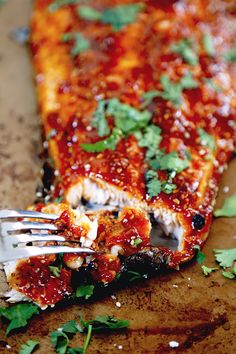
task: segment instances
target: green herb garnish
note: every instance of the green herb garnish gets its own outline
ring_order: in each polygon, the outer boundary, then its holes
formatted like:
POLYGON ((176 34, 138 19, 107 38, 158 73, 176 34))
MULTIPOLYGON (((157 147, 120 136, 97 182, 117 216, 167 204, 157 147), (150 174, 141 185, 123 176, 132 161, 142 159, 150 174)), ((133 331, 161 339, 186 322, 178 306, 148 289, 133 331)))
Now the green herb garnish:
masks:
POLYGON ((216 149, 216 145, 214 137, 206 132, 204 129, 200 128, 197 129, 200 139, 200 143, 205 147, 210 148, 208 149, 212 152, 216 149))
POLYGON ((49 6, 49 8, 48 6, 49 11, 53 12, 56 11, 62 7, 69 5, 73 5, 78 3, 81 0, 54 0, 49 6))
POLYGON ((235 274, 233 272, 227 271, 222 271, 222 275, 226 278, 230 279, 234 279, 235 278, 235 274))
POLYGON ((85 284, 81 285, 77 288, 75 295, 78 298, 85 298, 86 300, 90 298, 93 294, 95 286, 94 285, 90 285, 85 284))
POLYGON ((49 266, 49 269, 50 271, 54 276, 59 278, 61 273, 61 269, 59 267, 55 266, 49 266))
POLYGON ((213 40, 212 35, 211 36, 210 32, 206 32, 203 37, 202 42, 203 40, 203 46, 205 51, 207 55, 212 57, 213 55, 214 57, 215 52, 213 40))
POLYGON ((222 207, 223 208, 216 209, 214 212, 214 216, 217 217, 232 217, 236 216, 236 194, 233 195, 225 199, 224 203, 222 207))
POLYGON ((184 61, 193 66, 198 64, 198 56, 193 49, 193 45, 192 42, 187 39, 184 39, 176 43, 171 46, 171 51, 179 54, 184 60, 184 61))
POLYGON ((236 47, 230 50, 226 53, 224 55, 224 59, 229 62, 235 62, 236 60, 236 47))
POLYGON ((160 78, 160 82, 162 86, 163 90, 164 91, 159 91, 155 90, 146 92, 142 97, 144 101, 141 107, 145 107, 149 105, 154 98, 159 97, 166 100, 171 102, 174 106, 178 106, 181 103, 182 99, 182 91, 186 89, 193 89, 197 87, 198 86, 197 82, 193 79, 191 74, 189 73, 182 77, 182 78, 178 83, 171 81, 167 75, 162 75, 160 78))
POLYGON ((25 303, 27 304, 19 304, 6 308, 0 308, 0 316, 4 317, 5 318, 10 322, 8 326, 6 331, 6 335, 7 335, 13 330, 19 328, 25 327, 33 315, 38 314, 39 314, 39 310, 37 306, 29 303, 25 303))
POLYGON ((214 271, 218 270, 219 268, 216 267, 210 268, 204 265, 201 266, 201 267, 204 275, 207 276, 214 271))
POLYGON ((137 238, 133 240, 132 245, 136 247, 137 247, 143 242, 141 238, 139 237, 137 237, 137 238))
POLYGON ((227 268, 233 266, 234 261, 236 261, 236 248, 231 248, 233 249, 221 249, 223 250, 217 249, 213 250, 215 255, 216 260, 220 265, 222 267, 227 268))
POLYGON ((111 135, 109 137, 105 139, 92 144, 86 143, 80 145, 82 149, 88 152, 101 152, 107 149, 114 150, 115 150, 116 146, 118 142, 122 136, 122 132, 119 129, 115 128, 114 128, 111 135))
POLYGON ((158 178, 158 173, 152 170, 148 170, 146 173, 145 177, 146 181, 146 185, 148 193, 151 198, 157 196, 161 191, 161 182, 158 178))
POLYGON ((98 332, 106 330, 119 330, 125 328, 127 328, 129 324, 129 321, 120 319, 116 319, 115 317, 107 315, 103 316, 96 316, 95 319, 85 322, 81 317, 80 319, 81 323, 83 326, 84 330, 89 328, 87 327, 90 325, 94 326, 93 327, 93 332, 98 332))
POLYGON ((71 54, 72 56, 76 56, 90 48, 90 41, 80 33, 66 32, 68 33, 63 34, 62 36, 62 40, 63 42, 74 41, 74 44, 71 50, 71 54))
POLYGON ((200 264, 202 264, 206 257, 206 256, 202 251, 201 253, 200 247, 199 245, 195 245, 194 248, 195 249, 197 250, 196 257, 197 262, 200 264))
POLYGON ((114 30, 121 30, 123 27, 136 21, 137 17, 139 13, 145 6, 141 3, 137 4, 133 4, 119 5, 109 8, 107 8, 100 12, 89 6, 80 6, 78 9, 78 13, 80 17, 86 20, 95 21, 99 21, 105 24, 110 24, 114 30))
POLYGON ((21 345, 19 352, 19 354, 29 354, 33 353, 33 352, 39 344, 39 342, 37 341, 32 340, 28 340, 26 343, 21 345))

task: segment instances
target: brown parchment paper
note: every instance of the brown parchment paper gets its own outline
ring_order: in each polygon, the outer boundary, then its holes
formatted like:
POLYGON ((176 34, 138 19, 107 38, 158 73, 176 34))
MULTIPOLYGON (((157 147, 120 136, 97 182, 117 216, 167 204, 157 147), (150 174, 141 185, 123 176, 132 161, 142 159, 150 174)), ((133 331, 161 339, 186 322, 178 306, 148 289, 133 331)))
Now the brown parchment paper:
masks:
MULTIPOLYGON (((47 311, 32 320, 27 330, 6 338, 4 328, 0 327, 0 353, 17 353, 21 344, 30 339, 40 340, 40 346, 36 353, 54 353, 49 337, 50 332, 56 329, 66 321, 74 319, 80 312, 87 320, 97 315, 109 314, 130 320, 130 329, 120 334, 93 335, 87 353, 170 353, 174 352, 193 353, 236 353, 236 282, 222 277, 220 271, 206 278, 202 275, 200 267, 196 262, 191 262, 179 271, 159 276, 151 280, 132 285, 115 293, 116 299, 110 296, 82 305, 61 306, 53 310, 47 311), (169 344, 171 340, 179 343, 179 348, 172 349, 169 344), (120 309, 116 305, 117 300, 121 305, 120 309)), ((9 35, 12 28, 27 25, 30 17, 32 0, 8 0, 7 4, 0 8, 0 208, 24 208, 35 200, 35 189, 38 181, 41 164, 38 155, 41 148, 40 130, 30 57, 27 48, 13 41, 9 35)), ((214 220, 209 237, 203 250, 207 257, 205 265, 214 266, 213 249, 236 247, 236 219, 220 219, 214 220)), ((236 191, 236 160, 234 160, 224 175, 221 185, 217 206, 222 205, 223 199, 236 191), (229 192, 223 193, 223 186, 229 186, 229 192)), ((85 337, 78 335, 72 342, 73 346, 81 345, 85 337)), ((7 288, 3 274, 0 276, 0 291, 2 292, 7 288)))

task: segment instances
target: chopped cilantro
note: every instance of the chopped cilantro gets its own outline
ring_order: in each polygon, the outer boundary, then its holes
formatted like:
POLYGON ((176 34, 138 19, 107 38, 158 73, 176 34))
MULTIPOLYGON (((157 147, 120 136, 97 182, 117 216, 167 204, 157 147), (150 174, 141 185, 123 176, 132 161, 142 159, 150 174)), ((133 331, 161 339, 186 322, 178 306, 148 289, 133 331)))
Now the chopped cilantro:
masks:
POLYGON ((65 354, 66 352, 70 341, 68 336, 67 335, 67 334, 62 331, 53 331, 50 336, 52 344, 55 349, 57 353, 61 354, 65 354))
POLYGON ((174 106, 178 106, 181 102, 182 98, 182 91, 186 89, 192 89, 197 88, 198 84, 193 78, 191 73, 189 73, 184 76, 181 79, 178 83, 172 82, 167 75, 161 75, 160 80, 163 90, 164 91, 160 91, 156 90, 146 92, 142 97, 143 101, 142 107, 144 108, 145 107, 149 105, 153 99, 157 97, 161 97, 163 99, 170 101, 174 106))
POLYGON ((161 129, 158 126, 154 125, 149 125, 144 129, 143 134, 141 131, 135 132, 134 136, 135 135, 138 141, 138 146, 147 148, 146 155, 146 159, 148 159, 152 158, 156 155, 158 147, 162 139, 161 133, 161 129))
POLYGON ((146 173, 145 177, 146 179, 146 185, 148 193, 151 198, 157 196, 161 191, 161 183, 159 179, 158 180, 158 176, 157 172, 156 172, 152 170, 148 170, 146 173))
POLYGON ((0 308, 0 315, 10 321, 6 331, 6 335, 8 335, 12 330, 26 326, 29 320, 33 315, 38 314, 39 314, 38 306, 28 303, 24 304, 19 304, 6 308, 0 308))
POLYGON ((113 7, 107 8, 100 12, 96 10, 89 6, 80 6, 78 9, 78 13, 81 18, 88 20, 92 20, 99 21, 105 24, 110 24, 114 30, 121 30, 123 27, 136 21, 137 17, 139 13, 145 6, 141 3, 136 4, 132 4, 118 5, 113 7))
POLYGON ((233 48, 226 53, 224 55, 225 60, 229 62, 235 62, 236 60, 236 47, 234 48, 233 48))
POLYGON ((21 345, 19 352, 19 354, 29 354, 33 353, 33 352, 39 344, 39 342, 37 341, 32 340, 28 340, 26 343, 21 345))
POLYGON ((199 264, 202 264, 206 257, 206 256, 202 251, 201 253, 200 246, 196 245, 195 247, 194 245, 194 249, 198 250, 197 251, 196 255, 196 259, 199 264))
POLYGON ((210 149, 210 151, 214 151, 216 149, 216 145, 214 137, 206 132, 204 129, 200 128, 198 128, 198 132, 200 139, 200 143, 204 146, 210 149))
POLYGON ((82 328, 77 324, 75 320, 71 320, 62 325, 62 331, 68 334, 76 334, 77 332, 81 332, 82 330, 82 328))
POLYGON ((189 167, 189 161, 186 159, 181 159, 178 155, 175 151, 165 155, 161 158, 159 162, 160 166, 160 170, 176 171, 174 172, 179 173, 181 172, 185 169, 189 167))
POLYGON ((212 36, 210 32, 206 32, 203 37, 202 39, 203 43, 203 45, 205 52, 208 56, 214 56, 215 52, 213 40, 212 36))
POLYGON ((117 330, 125 328, 127 328, 129 324, 129 321, 115 318, 115 317, 107 315, 103 316, 96 316, 95 319, 91 320, 90 320, 86 322, 80 317, 81 324, 83 325, 84 329, 88 329, 88 326, 91 325, 93 326, 93 332, 99 332, 105 330, 117 330))
POLYGON ((215 249, 214 252, 216 260, 220 265, 222 267, 227 268, 233 266, 234 261, 236 261, 236 248, 232 248, 234 249, 225 249, 221 250, 219 249, 215 249))
POLYGON ((100 100, 98 103, 98 107, 96 111, 94 112, 93 117, 92 126, 94 126, 98 131, 98 135, 101 137, 108 135, 110 132, 109 126, 108 126, 106 118, 106 109, 107 101, 105 100, 100 100))
POLYGON ((171 46, 171 51, 179 54, 184 60, 186 62, 191 65, 197 65, 198 63, 198 57, 192 47, 193 47, 192 42, 187 39, 184 39, 176 43, 171 46))
POLYGON ((82 297, 86 299, 86 300, 92 296, 94 291, 94 285, 87 285, 83 284, 85 285, 81 285, 77 288, 76 293, 75 297, 80 298, 82 297))
POLYGON ((61 271, 61 269, 59 267, 55 266, 49 266, 49 269, 52 274, 56 277, 60 277, 61 271))
POLYGON ((63 201, 64 197, 62 196, 58 196, 60 197, 56 197, 54 200, 54 202, 59 204, 60 203, 63 201))
POLYGON ((133 246, 137 247, 143 242, 141 238, 139 237, 137 237, 137 238, 133 240, 133 246))
POLYGON ((215 83, 213 79, 205 78, 203 78, 203 80, 212 90, 216 92, 220 92, 222 91, 222 87, 216 83, 215 83))
POLYGON ((214 216, 217 217, 235 217, 236 215, 236 194, 233 194, 233 195, 225 199, 224 203, 222 207, 223 208, 216 209, 214 212, 214 216))
POLYGON ((48 6, 49 11, 53 12, 56 11, 62 7, 69 5, 73 5, 78 3, 80 1, 78 0, 54 0, 49 6, 49 8, 48 6))
POLYGON ((92 144, 87 143, 81 144, 81 148, 86 151, 89 152, 101 152, 107 149, 114 150, 115 150, 116 146, 118 142, 122 136, 122 132, 119 129, 115 128, 114 128, 111 135, 107 138, 105 139, 92 144))
POLYGON ((235 278, 235 274, 229 271, 222 271, 222 275, 226 278, 230 279, 234 279, 235 278))
POLYGON ((201 266, 201 267, 204 275, 207 276, 212 272, 217 270, 220 269, 216 267, 210 268, 204 265, 201 266))
POLYGON ((75 33, 71 32, 66 32, 68 33, 63 34, 62 39, 63 42, 74 41, 74 44, 71 50, 71 52, 72 56, 76 56, 90 48, 90 41, 80 33, 79 32, 75 33))

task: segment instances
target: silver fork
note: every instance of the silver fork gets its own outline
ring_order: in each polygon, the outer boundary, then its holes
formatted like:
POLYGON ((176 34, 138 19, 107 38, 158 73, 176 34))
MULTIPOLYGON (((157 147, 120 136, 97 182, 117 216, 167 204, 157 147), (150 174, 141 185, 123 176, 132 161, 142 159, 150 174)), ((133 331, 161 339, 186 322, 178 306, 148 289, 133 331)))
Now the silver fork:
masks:
POLYGON ((48 235, 48 231, 53 232, 60 230, 55 225, 49 222, 17 221, 14 219, 23 218, 38 219, 51 221, 55 220, 59 217, 56 215, 33 211, 23 210, 0 210, 0 262, 5 262, 35 256, 62 253, 83 253, 92 254, 96 252, 92 249, 79 247, 72 247, 60 245, 51 246, 45 245, 45 242, 52 241, 60 243, 67 242, 75 243, 75 241, 66 240, 66 238, 62 235, 58 235, 54 233, 48 235), (30 244, 36 242, 37 242, 37 246, 30 244), (42 245, 38 245, 38 243, 42 243, 42 245))

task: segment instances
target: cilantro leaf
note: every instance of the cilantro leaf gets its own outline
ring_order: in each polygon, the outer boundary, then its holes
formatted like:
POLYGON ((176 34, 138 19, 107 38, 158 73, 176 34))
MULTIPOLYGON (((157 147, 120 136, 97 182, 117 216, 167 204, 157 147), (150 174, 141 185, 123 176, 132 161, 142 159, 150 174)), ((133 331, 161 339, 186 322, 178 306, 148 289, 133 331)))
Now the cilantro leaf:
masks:
POLYGON ((62 325, 62 331, 68 334, 76 334, 78 332, 82 332, 82 331, 81 327, 77 324, 75 320, 70 320, 72 321, 69 321, 62 325))
POLYGON ((0 308, 0 315, 10 321, 10 323, 7 328, 6 333, 7 336, 12 330, 19 328, 24 327, 27 325, 29 319, 35 314, 39 314, 38 306, 28 303, 25 304, 19 304, 6 308, 0 308))
POLYGON ((213 55, 214 57, 215 52, 213 40, 212 36, 210 32, 206 32, 203 37, 202 39, 203 43, 203 46, 205 51, 207 55, 212 57, 213 55))
POLYGON ((116 319, 115 317, 107 315, 103 316, 96 316, 95 319, 84 322, 82 318, 81 317, 81 322, 84 327, 84 329, 88 329, 89 325, 92 325, 93 327, 93 332, 98 332, 104 330, 117 330, 122 329, 128 327, 129 323, 129 321, 120 319, 116 319))
POLYGON ((198 85, 197 81, 193 79, 192 75, 189 71, 186 75, 181 78, 180 83, 181 87, 183 90, 186 89, 194 89, 198 87, 198 85))
POLYGON ((116 127, 120 129, 124 134, 129 134, 142 128, 145 128, 151 119, 152 115, 148 110, 141 111, 127 104, 120 102, 117 98, 113 98, 107 101, 107 113, 115 118, 115 123, 116 127))
POLYGON ((231 62, 235 62, 236 60, 236 48, 234 48, 230 50, 224 54, 224 57, 226 61, 231 62))
POLYGON ((160 143, 162 139, 161 133, 161 129, 157 126, 153 125, 150 125, 145 128, 143 133, 139 131, 134 134, 136 137, 138 141, 138 146, 147 148, 146 155, 146 159, 149 159, 155 156, 156 156, 157 150, 160 143))
POLYGON ((78 55, 84 51, 88 50, 90 47, 90 41, 80 33, 79 32, 75 33, 71 32, 66 32, 68 33, 63 34, 62 39, 63 42, 67 42, 73 40, 74 42, 74 44, 71 50, 71 52, 72 56, 76 56, 78 55))
POLYGON ((159 168, 162 170, 176 171, 174 172, 179 173, 181 172, 185 169, 189 167, 189 160, 185 159, 181 159, 178 155, 177 152, 174 151, 165 155, 161 158, 159 162, 160 166, 159 168))
POLYGON ((49 269, 52 274, 56 277, 60 277, 61 269, 59 267, 55 266, 49 266, 49 269))
POLYGON ((233 265, 234 261, 236 261, 236 248, 231 248, 233 249, 223 249, 221 250, 217 249, 213 250, 215 255, 216 260, 220 265, 220 266, 225 268, 230 267, 233 265))
POLYGON ((223 206, 220 208, 215 210, 214 212, 214 216, 217 217, 232 217, 236 216, 236 194, 233 195, 225 199, 223 206))
POLYGON ((37 341, 32 340, 28 340, 26 343, 21 345, 19 352, 19 354, 29 354, 33 353, 33 352, 39 344, 39 342, 37 341))
POLYGON ((88 20, 97 20, 105 24, 110 24, 114 30, 119 30, 123 28, 123 27, 136 21, 137 16, 144 6, 141 2, 138 4, 132 4, 118 5, 113 7, 107 8, 100 12, 88 6, 79 6, 78 13, 81 18, 88 20))
POLYGON ((147 171, 145 176, 146 180, 146 185, 148 193, 151 198, 158 195, 161 191, 161 183, 156 172, 152 170, 148 170, 150 171, 147 171))
POLYGON ((139 237, 137 237, 137 238, 133 240, 133 246, 137 247, 144 241, 139 237))
POLYGON ((62 7, 68 5, 73 5, 78 3, 80 1, 78 0, 54 0, 49 6, 49 8, 48 6, 49 11, 53 12, 56 11, 62 7))
POLYGON ((86 300, 90 298, 93 294, 95 286, 93 285, 81 285, 77 288, 76 293, 76 297, 79 298, 84 297, 86 300))
POLYGON ((216 149, 216 145, 214 137, 206 132, 204 129, 200 128, 197 129, 200 138, 200 142, 203 146, 207 147, 212 151, 214 151, 216 149))
POLYGON ((108 135, 110 132, 109 126, 108 126, 106 118, 106 109, 107 101, 105 100, 100 100, 98 103, 98 107, 96 111, 94 112, 93 117, 92 126, 98 129, 98 135, 101 137, 108 135))
POLYGON ((171 46, 171 51, 177 53, 182 57, 184 61, 193 66, 198 64, 198 57, 197 55, 192 48, 192 44, 189 40, 185 39, 182 40, 176 43, 171 46))
POLYGON ((86 143, 80 145, 82 149, 88 152, 101 152, 107 149, 114 150, 115 150, 116 146, 118 142, 122 136, 122 132, 119 129, 115 128, 114 128, 111 135, 109 137, 105 139, 92 144, 86 143))
POLYGON ((50 336, 53 346, 58 354, 65 354, 66 352, 70 341, 67 335, 62 331, 53 331, 50 336))
POLYGON ((199 245, 195 245, 194 248, 195 249, 197 250, 196 257, 197 262, 200 264, 202 264, 206 257, 206 256, 202 251, 201 253, 200 247, 199 245))
POLYGON ((222 271, 222 275, 226 278, 230 279, 234 279, 235 278, 235 274, 229 271, 222 271))
POLYGON ((204 265, 202 265, 201 268, 203 272, 203 274, 207 277, 210 273, 219 269, 220 268, 214 267, 215 268, 210 268, 204 265))

